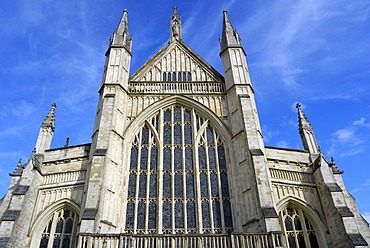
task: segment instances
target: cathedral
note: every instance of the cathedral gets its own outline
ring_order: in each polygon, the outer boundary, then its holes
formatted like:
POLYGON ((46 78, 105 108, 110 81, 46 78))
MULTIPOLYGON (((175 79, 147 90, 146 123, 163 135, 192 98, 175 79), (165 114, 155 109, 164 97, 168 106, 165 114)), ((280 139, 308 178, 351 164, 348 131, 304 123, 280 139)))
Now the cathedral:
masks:
POLYGON ((56 107, 54 103, 42 123, 33 153, 26 164, 19 162, 12 174, 8 192, 0 201, 0 247, 81 248, 103 247, 142 248, 206 248, 329 247, 370 247, 370 226, 359 212, 354 199, 346 189, 342 179, 342 172, 333 161, 325 158, 316 141, 313 129, 299 104, 297 106, 299 132, 303 145, 303 150, 265 146, 244 49, 239 35, 229 19, 227 12, 223 11, 222 34, 219 41, 223 73, 218 72, 182 41, 182 22, 176 7, 170 19, 169 42, 135 72, 130 73, 133 41, 129 33, 128 12, 124 9, 122 17, 110 41, 100 87, 91 143, 55 148, 50 147, 54 132, 56 107))

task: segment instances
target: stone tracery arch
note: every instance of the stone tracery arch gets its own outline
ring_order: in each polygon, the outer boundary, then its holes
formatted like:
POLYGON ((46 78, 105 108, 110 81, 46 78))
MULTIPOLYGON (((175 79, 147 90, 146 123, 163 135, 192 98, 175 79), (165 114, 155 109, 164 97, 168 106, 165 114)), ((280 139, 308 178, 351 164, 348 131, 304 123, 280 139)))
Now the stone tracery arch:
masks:
POLYGON ((232 228, 231 208, 227 170, 226 152, 230 136, 224 124, 212 112, 193 100, 180 96, 174 96, 157 102, 140 114, 127 130, 124 136, 127 145, 125 154, 131 154, 127 158, 126 179, 126 196, 124 206, 124 227, 126 232, 139 233, 215 233, 226 232, 232 228))
POLYGON ((62 200, 55 202, 46 208, 42 213, 38 215, 32 226, 30 230, 31 236, 31 242, 30 247, 57 247, 58 244, 61 247, 74 247, 76 240, 76 234, 77 226, 79 219, 80 212, 80 208, 74 201, 67 199, 62 199, 62 200), (65 240, 64 243, 63 245, 63 239, 65 240))
POLYGON ((280 223, 283 234, 285 235, 288 247, 323 247, 327 247, 326 237, 327 229, 326 225, 321 219, 320 215, 307 203, 300 199, 296 197, 291 196, 283 199, 276 204, 279 215, 280 223), (305 244, 302 246, 300 246, 300 242, 305 244))

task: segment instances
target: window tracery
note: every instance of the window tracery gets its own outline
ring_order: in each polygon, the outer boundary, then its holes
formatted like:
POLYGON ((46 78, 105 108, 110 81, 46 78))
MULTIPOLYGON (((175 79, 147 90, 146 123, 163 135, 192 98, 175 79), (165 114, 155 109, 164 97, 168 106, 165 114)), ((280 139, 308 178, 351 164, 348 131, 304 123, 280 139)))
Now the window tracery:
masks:
POLYGON ((292 206, 286 206, 281 212, 281 217, 282 223, 287 241, 289 248, 317 248, 319 247, 315 231, 311 223, 305 214, 302 209, 299 209, 292 206))
POLYGON ((211 125, 194 111, 178 106, 172 106, 159 112, 143 124, 136 136, 131 146, 126 216, 126 232, 138 233, 219 233, 226 232, 233 227, 232 221, 224 144, 220 137, 211 125))
POLYGON ((41 235, 40 248, 68 248, 73 247, 74 241, 74 233, 76 228, 76 224, 78 219, 77 214, 69 208, 65 208, 55 212, 51 217, 47 223, 41 235))

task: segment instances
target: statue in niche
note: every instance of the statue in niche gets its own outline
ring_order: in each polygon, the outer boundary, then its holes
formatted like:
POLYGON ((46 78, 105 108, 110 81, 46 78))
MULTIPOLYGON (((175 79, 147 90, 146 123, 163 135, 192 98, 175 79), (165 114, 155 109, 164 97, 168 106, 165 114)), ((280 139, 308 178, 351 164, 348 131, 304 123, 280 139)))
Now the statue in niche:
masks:
POLYGON ((177 20, 176 19, 173 23, 172 27, 173 35, 174 37, 178 37, 179 35, 180 30, 179 29, 179 24, 177 20))

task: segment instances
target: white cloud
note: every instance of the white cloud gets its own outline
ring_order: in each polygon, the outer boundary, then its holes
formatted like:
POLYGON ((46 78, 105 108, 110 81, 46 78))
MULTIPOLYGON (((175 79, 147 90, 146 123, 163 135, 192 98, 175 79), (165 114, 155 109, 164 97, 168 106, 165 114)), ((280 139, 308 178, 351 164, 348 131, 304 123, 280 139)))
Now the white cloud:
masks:
POLYGON ((352 141, 355 137, 355 131, 353 127, 349 127, 342 129, 338 130, 334 133, 332 134, 334 141, 334 142, 339 143, 346 143, 352 141))
POLYGON ((289 147, 288 142, 284 140, 279 140, 281 141, 277 142, 277 147, 281 147, 285 148, 289 147))
POLYGON ((364 117, 360 118, 360 119, 353 122, 352 124, 355 126, 366 127, 370 127, 370 122, 368 123, 366 123, 366 118, 362 118, 364 117))

